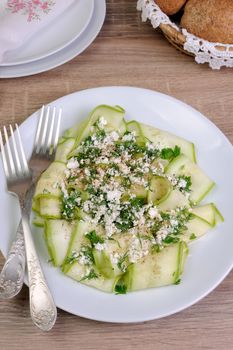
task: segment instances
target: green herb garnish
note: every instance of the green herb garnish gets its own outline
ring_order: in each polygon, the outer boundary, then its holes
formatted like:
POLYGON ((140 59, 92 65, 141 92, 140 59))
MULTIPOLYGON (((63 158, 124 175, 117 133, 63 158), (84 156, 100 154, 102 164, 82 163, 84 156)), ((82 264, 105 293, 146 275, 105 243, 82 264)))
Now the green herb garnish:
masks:
POLYGON ((168 235, 163 241, 163 243, 167 244, 171 244, 178 243, 180 241, 179 237, 175 237, 171 235, 168 235))
POLYGON ((151 234, 155 237, 157 233, 162 227, 163 223, 160 221, 155 220, 155 221, 151 229, 151 234))
POLYGON ((75 262, 76 261, 77 261, 78 256, 77 252, 73 251, 71 255, 66 257, 65 262, 65 264, 71 264, 75 262))
POLYGON ((63 195, 62 198, 62 206, 61 210, 62 214, 62 217, 67 220, 73 219, 75 215, 75 210, 78 205, 77 203, 77 199, 80 198, 81 193, 77 190, 71 190, 71 191, 68 197, 67 197, 63 195))
POLYGON ((177 235, 182 235, 187 229, 187 223, 194 218, 194 215, 186 208, 185 208, 178 211, 176 217, 173 219, 177 220, 178 224, 177 225, 172 227, 172 235, 179 236, 177 235))
POLYGON ((153 246, 152 244, 151 251, 153 253, 157 253, 161 252, 162 248, 159 244, 154 244, 153 246))
POLYGON ((176 146, 175 145, 174 149, 170 148, 164 148, 161 150, 160 157, 163 159, 167 160, 171 160, 179 156, 180 154, 180 147, 176 146))
POLYGON ((128 255, 126 252, 124 255, 119 258, 117 265, 119 269, 123 272, 125 272, 127 267, 126 264, 125 265, 128 255))
POLYGON ((81 247, 81 251, 84 256, 91 262, 89 263, 94 263, 94 259, 92 247, 91 247, 87 245, 84 245, 81 247))
POLYGON ((145 199, 136 197, 131 199, 128 202, 122 203, 119 218, 115 223, 116 227, 122 231, 123 232, 128 230, 134 226, 135 214, 138 211, 143 207, 145 199))
POLYGON ((92 247, 96 246, 95 245, 95 244, 100 243, 100 244, 104 243, 104 239, 102 238, 98 235, 97 235, 95 230, 94 230, 90 232, 85 235, 85 236, 90 242, 92 247))
POLYGON ((88 280, 97 279, 98 277, 98 276, 94 270, 95 269, 91 269, 89 273, 80 280, 81 281, 88 280))
POLYGON ((189 238, 190 240, 194 240, 198 237, 193 233, 192 233, 189 238))
POLYGON ((127 286, 124 284, 117 284, 115 287, 115 293, 118 294, 126 294, 127 292, 127 286))
POLYGON ((177 279, 175 283, 173 284, 178 285, 181 283, 181 279, 179 279, 181 278, 177 279))

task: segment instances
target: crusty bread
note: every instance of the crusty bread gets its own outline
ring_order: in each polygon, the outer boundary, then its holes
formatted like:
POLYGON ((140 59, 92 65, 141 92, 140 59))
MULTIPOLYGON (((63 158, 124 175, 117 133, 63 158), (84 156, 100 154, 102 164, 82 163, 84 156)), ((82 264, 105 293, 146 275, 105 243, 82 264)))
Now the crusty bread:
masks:
POLYGON ((162 11, 168 15, 172 15, 178 12, 186 2, 188 0, 155 0, 155 1, 158 5, 162 11))
POLYGON ((228 44, 233 44, 233 0, 189 0, 185 7, 184 14, 181 20, 181 26, 191 33, 199 37, 212 42, 216 42, 228 44))

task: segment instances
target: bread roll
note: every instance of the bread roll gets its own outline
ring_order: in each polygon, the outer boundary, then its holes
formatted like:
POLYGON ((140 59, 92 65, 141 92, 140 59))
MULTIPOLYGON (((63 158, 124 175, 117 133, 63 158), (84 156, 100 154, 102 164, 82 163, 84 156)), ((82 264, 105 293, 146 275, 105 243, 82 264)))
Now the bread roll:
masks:
POLYGON ((155 0, 155 3, 157 3, 161 10, 168 15, 172 15, 178 12, 184 4, 185 4, 187 0, 155 0))
POLYGON ((184 14, 181 20, 181 26, 191 33, 199 37, 212 42, 216 42, 228 44, 233 44, 233 0, 189 0, 185 7, 184 14))

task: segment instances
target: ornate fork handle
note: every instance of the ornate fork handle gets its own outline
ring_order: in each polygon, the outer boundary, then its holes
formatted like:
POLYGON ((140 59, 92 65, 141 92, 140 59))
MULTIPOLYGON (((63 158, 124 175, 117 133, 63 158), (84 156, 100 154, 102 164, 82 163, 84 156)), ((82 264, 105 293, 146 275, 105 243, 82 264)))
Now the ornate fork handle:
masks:
POLYGON ((20 220, 16 236, 12 244, 7 258, 0 275, 0 298, 5 299, 12 298, 19 293, 22 288, 24 280, 25 268, 25 251, 24 238, 22 228, 22 224, 20 220))
POLYGON ((22 223, 24 232, 24 236, 26 255, 27 259, 28 279, 29 284, 30 304, 30 308, 31 316, 32 320, 36 326, 45 331, 49 331, 53 326, 56 320, 57 314, 57 310, 43 274, 36 251, 32 237, 29 222, 28 215, 23 207, 22 212, 22 223))
POLYGON ((30 300, 30 307, 31 317, 35 325, 41 329, 47 331, 52 328, 56 320, 57 314, 57 310, 43 274, 36 251, 32 237, 29 221, 29 215, 31 206, 31 202, 35 187, 33 183, 26 195, 25 201, 19 201, 22 209, 22 219, 18 227, 16 235, 4 266, 0 275, 0 298, 10 298, 18 294, 22 287, 24 279, 25 267, 25 259, 27 256, 27 262, 30 300))
MULTIPOLYGON (((25 270, 25 250, 23 228, 21 219, 16 232, 16 235, 13 241, 9 252, 4 265, 0 274, 0 299, 7 299, 12 298, 18 294, 22 288, 24 280, 25 270)), ((25 209, 29 214, 31 207, 31 203, 35 188, 35 184, 33 183, 28 191, 26 195, 25 202, 25 209)))

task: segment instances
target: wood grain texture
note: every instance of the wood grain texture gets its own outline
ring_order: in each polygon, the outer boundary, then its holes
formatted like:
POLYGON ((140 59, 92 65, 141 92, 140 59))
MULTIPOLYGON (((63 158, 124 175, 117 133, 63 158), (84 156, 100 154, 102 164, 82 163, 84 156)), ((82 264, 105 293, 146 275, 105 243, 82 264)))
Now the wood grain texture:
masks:
MULTIPOLYGON (((192 58, 178 52, 156 31, 148 24, 141 23, 139 14, 136 10, 136 0, 107 0, 107 16, 103 29, 93 44, 83 53, 68 63, 46 73, 24 78, 0 80, 0 126, 6 123, 15 122, 20 123, 43 104, 69 93, 91 87, 113 85, 126 85, 143 87, 159 91, 175 97, 191 105, 202 112, 220 128, 233 143, 233 127, 232 70, 211 71, 206 65, 202 66, 195 64, 192 58)), ((217 289, 199 303, 180 313, 160 320, 140 324, 122 325, 100 323, 76 317, 59 310, 57 324, 50 333, 42 333, 31 324, 28 305, 28 290, 25 286, 20 295, 13 300, 0 301, 0 350, 33 349, 65 350, 72 349, 102 350, 171 349, 233 349, 233 276, 232 272, 217 289)), ((4 260, 1 256, 0 268, 4 260)))

